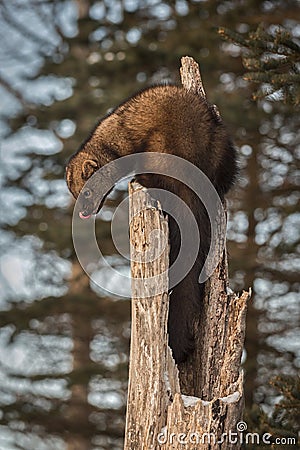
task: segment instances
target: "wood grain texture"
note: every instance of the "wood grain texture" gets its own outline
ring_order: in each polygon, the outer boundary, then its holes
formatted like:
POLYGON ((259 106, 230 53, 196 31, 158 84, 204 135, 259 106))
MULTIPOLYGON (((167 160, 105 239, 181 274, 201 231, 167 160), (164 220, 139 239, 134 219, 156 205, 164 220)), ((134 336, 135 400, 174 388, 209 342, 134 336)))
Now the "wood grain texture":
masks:
POLYGON ((179 382, 169 381, 169 371, 178 373, 168 345, 167 328, 168 306, 168 268, 169 264, 168 223, 156 201, 151 198, 144 188, 137 183, 133 183, 129 185, 130 203, 130 240, 132 287, 132 325, 130 355, 129 376, 125 444, 125 449, 147 449, 156 448, 156 438, 164 424, 171 391, 179 393, 179 382))

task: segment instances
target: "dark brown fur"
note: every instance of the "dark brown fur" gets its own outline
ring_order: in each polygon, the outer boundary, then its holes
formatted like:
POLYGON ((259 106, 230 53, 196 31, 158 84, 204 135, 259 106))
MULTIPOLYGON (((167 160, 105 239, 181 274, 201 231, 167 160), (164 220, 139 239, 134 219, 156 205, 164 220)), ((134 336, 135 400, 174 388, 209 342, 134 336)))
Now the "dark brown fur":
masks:
MULTIPOLYGON (((99 168, 108 162, 121 156, 142 152, 150 152, 169 153, 186 159, 202 170, 211 181, 222 199, 233 183, 236 173, 236 153, 225 127, 216 115, 212 106, 198 96, 177 86, 156 86, 143 91, 126 101, 100 122, 78 151, 69 161, 66 172, 68 187, 76 199, 88 178, 99 168)), ((210 238, 210 226, 206 212, 200 200, 186 186, 172 178, 149 174, 137 177, 138 181, 147 187, 155 187, 169 190, 182 198, 191 209, 197 221, 201 239, 201 247, 195 264, 189 273, 173 290, 170 297, 169 328, 169 340, 176 362, 182 362, 193 347, 193 321, 201 312, 201 301, 205 287, 197 282, 209 248, 210 238)), ((170 265, 175 261, 180 245, 180 235, 175 221, 170 217, 170 265)), ((84 208, 86 215, 97 211, 99 207, 93 199, 86 201, 84 208)))

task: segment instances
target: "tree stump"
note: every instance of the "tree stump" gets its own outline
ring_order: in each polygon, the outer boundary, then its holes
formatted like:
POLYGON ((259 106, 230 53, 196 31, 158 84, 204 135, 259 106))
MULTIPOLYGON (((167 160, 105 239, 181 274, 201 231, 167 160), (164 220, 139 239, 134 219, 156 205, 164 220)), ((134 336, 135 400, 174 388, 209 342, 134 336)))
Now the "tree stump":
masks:
MULTIPOLYGON (((157 201, 151 198, 145 189, 137 183, 131 183, 129 187, 130 203, 130 230, 132 293, 132 322, 127 409, 124 450, 135 449, 239 449, 243 427, 236 428, 237 423, 241 421, 243 409, 243 374, 240 367, 245 331, 246 304, 251 292, 243 292, 240 296, 228 290, 228 277, 226 251, 210 279, 206 284, 206 294, 201 315, 195 322, 195 350, 185 363, 176 366, 168 346, 167 324, 169 300, 168 293, 168 223, 157 201)), ((205 97, 198 65, 192 58, 186 57, 182 59, 181 75, 183 87, 205 97)), ((218 110, 215 108, 217 117, 221 120, 218 110)))

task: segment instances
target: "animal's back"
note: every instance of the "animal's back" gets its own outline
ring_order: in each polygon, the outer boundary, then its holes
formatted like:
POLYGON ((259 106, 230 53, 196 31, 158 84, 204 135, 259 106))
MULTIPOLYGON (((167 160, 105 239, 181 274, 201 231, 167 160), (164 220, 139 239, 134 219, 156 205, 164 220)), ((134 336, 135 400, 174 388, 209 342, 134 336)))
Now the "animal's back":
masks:
POLYGON ((132 146, 130 153, 148 151, 174 154, 190 161, 202 170, 211 180, 215 184, 220 164, 224 164, 226 158, 227 164, 231 164, 232 147, 223 124, 217 117, 212 106, 199 96, 189 92, 182 88, 171 85, 163 85, 150 88, 140 92, 118 107, 99 125, 110 137, 111 142, 117 141, 121 154, 128 154, 128 145, 132 146))

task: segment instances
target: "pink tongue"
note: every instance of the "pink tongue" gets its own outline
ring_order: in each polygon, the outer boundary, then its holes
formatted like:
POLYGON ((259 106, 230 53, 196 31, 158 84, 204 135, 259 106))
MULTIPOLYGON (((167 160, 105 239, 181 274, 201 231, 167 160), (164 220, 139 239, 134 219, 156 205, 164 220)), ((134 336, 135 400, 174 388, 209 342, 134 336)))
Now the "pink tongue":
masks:
POLYGON ((83 215, 82 212, 79 212, 79 217, 82 219, 87 219, 91 217, 91 215, 83 215))

